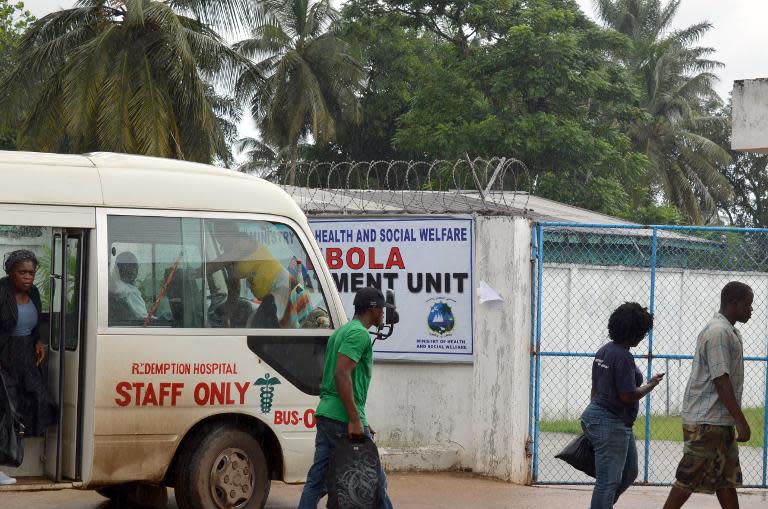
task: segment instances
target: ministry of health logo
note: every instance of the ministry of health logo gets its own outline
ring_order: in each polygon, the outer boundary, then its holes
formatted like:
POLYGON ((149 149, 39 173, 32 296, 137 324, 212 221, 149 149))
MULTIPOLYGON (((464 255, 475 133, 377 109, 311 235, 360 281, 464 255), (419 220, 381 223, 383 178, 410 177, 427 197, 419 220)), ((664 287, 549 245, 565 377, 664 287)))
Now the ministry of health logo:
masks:
POLYGON ((448 334, 454 329, 455 323, 454 315, 451 307, 447 302, 439 301, 433 304, 430 309, 428 314, 427 323, 430 330, 435 333, 441 335, 448 334))

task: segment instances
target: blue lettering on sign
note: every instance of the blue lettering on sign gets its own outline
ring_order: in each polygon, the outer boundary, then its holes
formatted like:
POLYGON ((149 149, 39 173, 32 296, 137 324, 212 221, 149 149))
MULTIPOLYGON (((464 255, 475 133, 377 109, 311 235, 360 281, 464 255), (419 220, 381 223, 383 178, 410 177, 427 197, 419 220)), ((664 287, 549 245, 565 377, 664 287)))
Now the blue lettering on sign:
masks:
POLYGON ((356 242, 376 242, 376 229, 362 229, 357 231, 356 242))
POLYGON ((381 228, 379 232, 379 240, 386 242, 415 242, 417 239, 414 229, 410 228, 399 228, 385 229, 381 228))
POLYGON ((429 228, 420 228, 419 232, 421 241, 431 241, 435 242, 454 241, 467 241, 467 230, 465 227, 457 228, 444 227, 440 228, 431 227, 429 228))
POLYGON ((317 243, 337 243, 352 242, 354 241, 353 230, 349 229, 319 229, 314 232, 317 243))

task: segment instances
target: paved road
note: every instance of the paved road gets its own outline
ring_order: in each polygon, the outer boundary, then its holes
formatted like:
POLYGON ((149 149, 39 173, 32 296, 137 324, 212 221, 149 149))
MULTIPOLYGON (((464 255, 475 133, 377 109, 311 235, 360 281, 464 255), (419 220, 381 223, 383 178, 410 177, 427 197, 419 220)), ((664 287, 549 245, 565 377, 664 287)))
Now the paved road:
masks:
MULTIPOLYGON (((575 508, 588 508, 591 492, 590 488, 542 487, 532 487, 518 486, 457 473, 440 473, 436 474, 390 474, 391 495, 396 508, 404 509, 538 509, 550 507, 575 508)), ((65 490, 56 492, 30 492, 20 493, 8 492, 0 494, 0 506, 4 509, 118 509, 94 492, 65 490)), ((667 488, 631 488, 615 507, 619 509, 645 509, 660 508, 665 500, 667 488)), ((274 482, 267 509, 295 509, 300 495, 301 487, 274 482)), ((747 490, 741 496, 741 509, 765 509, 768 505, 768 491, 747 490)), ((695 509, 714 509, 719 507, 714 496, 695 495, 686 506, 695 509)), ((171 501, 169 509, 176 509, 175 502, 171 501)))

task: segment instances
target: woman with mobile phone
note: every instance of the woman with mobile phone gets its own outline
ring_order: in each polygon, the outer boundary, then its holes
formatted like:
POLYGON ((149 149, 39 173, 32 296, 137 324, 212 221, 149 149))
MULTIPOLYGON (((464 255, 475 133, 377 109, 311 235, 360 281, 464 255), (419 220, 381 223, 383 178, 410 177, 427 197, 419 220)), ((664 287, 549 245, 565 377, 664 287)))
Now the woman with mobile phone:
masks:
POLYGON ((613 311, 608 321, 609 342, 598 350, 592 366, 592 379, 591 402, 581 416, 581 426, 594 447, 595 455, 596 479, 590 509, 607 509, 613 507, 619 497, 632 483, 638 475, 638 458, 635 438, 632 428, 639 412, 639 402, 659 384, 664 375, 656 374, 643 386, 643 376, 629 350, 638 346, 653 325, 653 318, 646 308, 635 302, 626 302, 613 311))

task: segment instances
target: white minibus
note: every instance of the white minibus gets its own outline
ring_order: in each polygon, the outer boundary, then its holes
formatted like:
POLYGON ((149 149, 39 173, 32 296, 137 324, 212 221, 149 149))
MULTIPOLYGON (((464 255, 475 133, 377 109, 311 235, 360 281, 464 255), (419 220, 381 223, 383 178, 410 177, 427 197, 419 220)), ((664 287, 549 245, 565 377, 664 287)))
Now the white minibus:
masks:
POLYGON ((173 160, 105 153, 66 155, 0 151, 0 258, 20 248, 33 251, 39 259, 35 281, 43 300, 38 329, 48 352, 41 369, 49 395, 58 408, 57 421, 40 437, 26 436, 24 462, 18 469, 0 467, 19 482, 1 489, 92 488, 107 496, 162 497, 166 486, 174 488, 179 509, 261 508, 267 500, 271 481, 303 482, 314 453, 314 419, 326 341, 333 330, 346 320, 338 293, 303 213, 284 190, 262 179, 211 166, 173 160))

